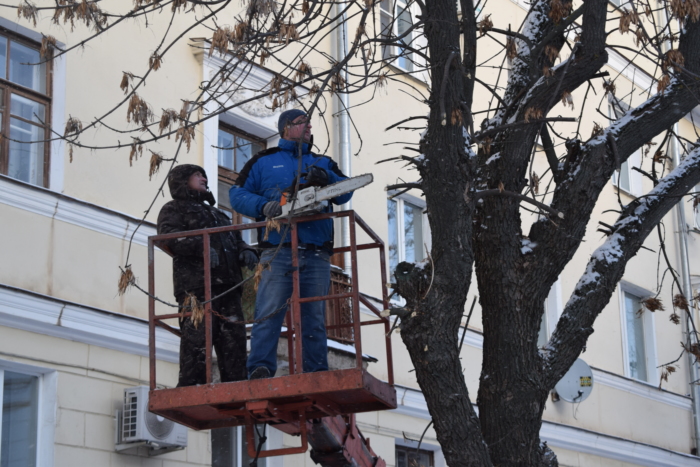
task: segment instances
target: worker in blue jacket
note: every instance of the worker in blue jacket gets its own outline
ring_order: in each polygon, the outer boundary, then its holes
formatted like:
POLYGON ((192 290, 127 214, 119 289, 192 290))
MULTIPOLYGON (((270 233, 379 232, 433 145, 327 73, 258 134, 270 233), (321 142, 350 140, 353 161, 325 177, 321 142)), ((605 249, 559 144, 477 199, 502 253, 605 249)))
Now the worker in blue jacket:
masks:
MULTIPOLYGON (((277 123, 281 137, 277 147, 260 152, 246 164, 229 193, 232 208, 241 214, 261 220, 281 215, 280 200, 285 189, 295 186, 297 176, 301 177, 300 182, 310 186, 325 186, 347 178, 332 159, 311 153, 311 125, 305 112, 297 109, 282 112, 277 123), (300 142, 301 146, 301 167, 299 163, 300 142)), ((274 376, 277 368, 277 346, 288 300, 292 294, 292 269, 290 232, 283 227, 280 231, 270 231, 266 240, 260 240, 259 245, 263 250, 260 261, 270 267, 263 270, 256 297, 255 319, 259 320, 282 309, 271 318, 254 324, 251 336, 251 349, 247 363, 249 380, 274 376)), ((327 219, 298 224, 300 294, 301 298, 327 295, 330 283, 330 257, 333 253, 333 220, 327 219)), ((303 372, 324 371, 328 369, 325 321, 325 301, 301 304, 302 326, 303 372)), ((348 193, 332 199, 333 204, 340 205, 349 201, 353 193, 348 193)), ((260 229, 258 239, 265 239, 265 231, 260 229)), ((330 203, 326 212, 333 211, 330 203)))

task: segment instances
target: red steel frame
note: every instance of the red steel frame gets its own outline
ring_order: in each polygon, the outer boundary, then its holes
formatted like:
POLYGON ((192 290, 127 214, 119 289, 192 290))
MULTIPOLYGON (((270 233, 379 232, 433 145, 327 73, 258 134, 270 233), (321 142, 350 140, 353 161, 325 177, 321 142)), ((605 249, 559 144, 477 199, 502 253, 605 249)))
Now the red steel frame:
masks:
MULTIPOLYGON (((291 232, 293 277, 293 292, 289 311, 286 315, 287 331, 283 332, 288 341, 289 375, 298 375, 303 378, 315 377, 323 384, 323 373, 302 375, 302 349, 301 328, 301 304, 313 301, 350 298, 352 303, 352 323, 337 325, 333 327, 353 327, 357 370, 364 376, 362 355, 361 326, 383 324, 385 337, 388 383, 393 389, 394 379, 389 320, 366 298, 360 294, 357 261, 357 252, 362 250, 377 249, 379 253, 383 309, 390 307, 388 301, 385 252, 383 240, 353 211, 343 211, 280 220, 282 224, 289 223, 291 232), (350 230, 350 246, 335 248, 334 253, 350 252, 351 264, 351 292, 324 296, 299 298, 298 246, 297 225, 302 222, 348 217, 350 230), (378 319, 361 322, 360 317, 360 302, 374 313, 378 319), (357 225, 371 238, 371 242, 358 245, 356 231, 357 225)), ((192 316, 190 312, 155 315, 155 262, 154 247, 165 240, 187 237, 203 236, 203 252, 209 252, 210 236, 218 233, 264 227, 266 222, 238 225, 152 236, 148 238, 149 302, 149 336, 150 390, 153 397, 156 386, 156 356, 155 333, 156 325, 180 336, 180 332, 162 321, 168 319, 192 316)), ((271 451, 262 451, 259 457, 305 452, 307 448, 306 421, 303 404, 290 404, 281 410, 268 400, 246 400, 245 410, 229 410, 228 412, 243 416, 251 437, 253 423, 270 419, 282 420, 287 423, 298 423, 302 437, 302 446, 271 451), (289 414, 285 417, 271 416, 272 412, 289 414)), ((211 384, 212 345, 211 280, 209 254, 204 254, 205 307, 206 365, 206 384, 211 384)), ((329 415, 343 412, 336 405, 334 411, 323 410, 329 415)), ((305 379, 300 381, 299 388, 311 387, 305 379)), ((178 388, 183 394, 191 392, 193 388, 178 388)), ((261 381, 249 382, 251 388, 261 381)), ((316 402, 322 400, 324 396, 317 396, 316 402)), ((253 448, 253 443, 249 443, 249 449, 253 448)), ((162 413, 172 418, 171 414, 162 413)), ((189 426, 197 427, 191 422, 189 426)))

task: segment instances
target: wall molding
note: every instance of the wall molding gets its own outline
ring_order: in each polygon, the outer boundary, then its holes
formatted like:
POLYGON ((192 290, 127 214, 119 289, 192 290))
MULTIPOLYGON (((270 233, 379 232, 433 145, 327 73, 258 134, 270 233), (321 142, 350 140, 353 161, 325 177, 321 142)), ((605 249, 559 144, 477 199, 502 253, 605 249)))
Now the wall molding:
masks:
MULTIPOLYGON (((17 288, 0 284, 0 326, 8 327, 97 346, 140 356, 148 357, 148 322, 142 319, 85 306, 17 288)), ((156 355, 159 360, 175 363, 179 362, 179 338, 165 330, 156 328, 156 355)))
MULTIPOLYGON (((128 240, 131 236, 139 223, 140 219, 44 188, 32 185, 0 174, 0 203, 74 225, 123 240, 128 240)), ((156 235, 155 225, 149 222, 144 222, 134 236, 134 243, 146 246, 149 236, 156 235)))

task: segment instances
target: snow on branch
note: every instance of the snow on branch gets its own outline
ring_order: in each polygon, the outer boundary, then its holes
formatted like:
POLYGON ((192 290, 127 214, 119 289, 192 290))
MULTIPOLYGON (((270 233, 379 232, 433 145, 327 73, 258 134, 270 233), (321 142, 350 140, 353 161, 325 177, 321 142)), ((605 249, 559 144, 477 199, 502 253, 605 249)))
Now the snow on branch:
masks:
POLYGON ((612 232, 603 244, 592 254, 585 271, 575 288, 566 306, 549 343, 546 347, 545 368, 547 379, 556 382, 570 366, 584 348, 587 338, 593 331, 592 326, 595 319, 609 301, 617 284, 623 275, 626 264, 637 252, 648 235, 668 212, 678 203, 682 196, 700 181, 700 147, 695 147, 680 164, 663 179, 646 195, 637 199, 625 208, 612 228, 612 232))

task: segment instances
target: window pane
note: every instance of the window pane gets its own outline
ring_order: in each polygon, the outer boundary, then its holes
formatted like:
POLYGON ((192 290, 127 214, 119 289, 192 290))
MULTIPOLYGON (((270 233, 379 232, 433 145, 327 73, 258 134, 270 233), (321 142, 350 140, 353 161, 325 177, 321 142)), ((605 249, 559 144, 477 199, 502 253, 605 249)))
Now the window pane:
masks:
MULTIPOLYGON (((397 17, 396 21, 397 25, 397 36, 401 36, 411 28, 412 24, 412 18, 407 6, 402 0, 397 3, 397 17)), ((412 54, 400 48, 400 56, 398 60, 399 66, 409 71, 413 71, 413 64, 410 59, 412 54)), ((401 39, 401 42, 408 45, 412 43, 412 31, 401 39)))
MULTIPOLYGON (((397 201, 393 200, 388 200, 387 204, 388 218, 388 255, 390 270, 390 274, 392 274, 398 264, 399 260, 398 228, 397 219, 397 201)), ((394 278, 390 278, 391 281, 394 278)))
POLYGON ((0 36, 0 78, 7 79, 7 42, 8 42, 7 38, 0 36))
POLYGON ((27 143, 31 141, 39 141, 44 139, 44 130, 39 127, 11 117, 10 128, 10 148, 8 174, 11 177, 36 185, 43 185, 44 171, 44 142, 27 143))
POLYGON ((11 96, 11 114, 42 124, 45 124, 45 105, 19 95, 13 93, 11 96))
POLYGON ((218 136, 218 141, 217 146, 219 147, 218 152, 218 165, 226 168, 230 170, 234 170, 233 158, 234 148, 234 135, 219 129, 218 136))
POLYGON ((618 183, 619 188, 629 192, 630 190, 630 186, 629 165, 627 160, 621 164, 621 166, 619 174, 618 183))
MULTIPOLYGON (((250 230, 241 231, 242 236, 244 241, 250 245, 257 244, 258 242, 257 233, 257 229, 248 229, 250 230)), ((241 215, 243 224, 247 224, 254 223, 256 219, 249 218, 241 215)))
POLYGON ((211 429, 211 446, 212 456, 211 467, 235 467, 237 464, 237 438, 238 426, 231 428, 211 429))
POLYGON ((405 261, 412 262, 421 261, 423 258, 423 254, 422 215, 422 209, 421 209, 404 201, 404 223, 405 261))
POLYGON ((229 190, 232 185, 219 180, 218 183, 218 204, 220 208, 225 208, 230 210, 232 209, 230 203, 229 194, 229 190))
POLYGON ((407 462, 406 455, 406 451, 396 449, 396 467, 408 467, 407 462))
POLYGON ((625 308, 629 362, 630 376, 634 378, 646 381, 647 375, 643 320, 643 313, 638 313, 642 306, 638 297, 625 292, 625 308))
POLYGON ((0 451, 0 467, 36 467, 37 437, 38 411, 38 377, 6 371, 4 373, 2 419, 2 435, 0 451))
MULTIPOLYGON (((387 38, 391 36, 391 25, 392 19, 390 14, 386 13, 382 10, 380 15, 381 27, 381 38, 387 38)), ((382 58, 385 60, 391 58, 391 47, 386 45, 382 44, 382 58)), ((383 0, 382 5, 385 4, 383 0)))
POLYGON ((13 82, 42 93, 46 93, 46 68, 45 64, 37 65, 28 65, 28 63, 37 63, 41 60, 38 51, 16 42, 10 41, 10 74, 9 79, 13 82))
POLYGON ((253 151, 252 142, 244 138, 236 136, 236 158, 235 171, 240 172, 251 157, 254 153, 253 151))

